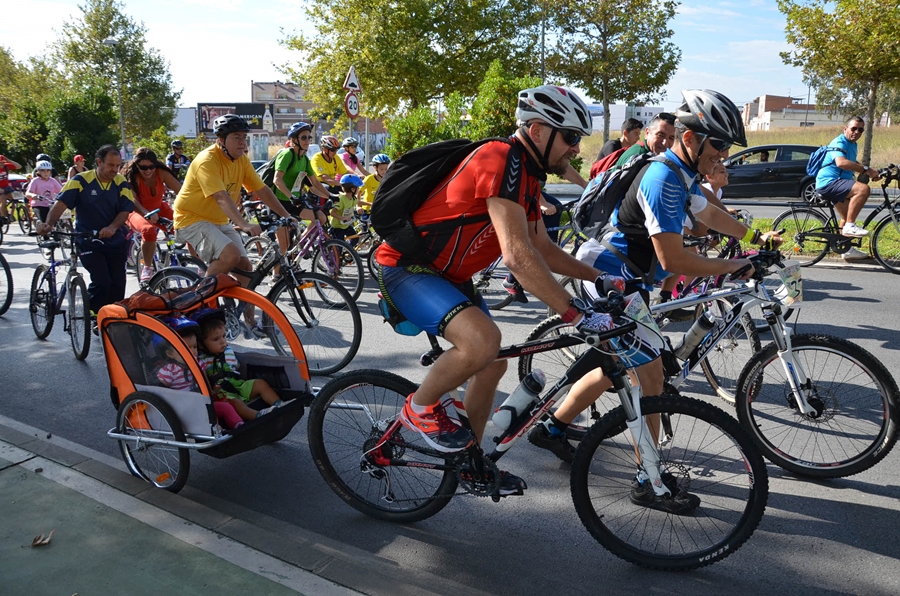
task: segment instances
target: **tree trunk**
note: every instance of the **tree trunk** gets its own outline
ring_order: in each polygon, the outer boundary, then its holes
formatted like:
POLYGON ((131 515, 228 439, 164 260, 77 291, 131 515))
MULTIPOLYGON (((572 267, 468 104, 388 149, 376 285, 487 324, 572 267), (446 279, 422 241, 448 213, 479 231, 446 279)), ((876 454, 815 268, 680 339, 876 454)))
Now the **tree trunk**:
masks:
POLYGON ((610 126, 609 100, 608 95, 607 86, 604 82, 603 87, 603 92, 602 103, 604 112, 603 117, 604 121, 603 134, 604 144, 609 140, 610 126))
POLYGON ((872 141, 875 125, 875 113, 877 98, 877 94, 879 86, 878 80, 870 82, 868 97, 868 103, 866 113, 866 127, 862 157, 861 156, 860 162, 868 167, 870 164, 872 141))

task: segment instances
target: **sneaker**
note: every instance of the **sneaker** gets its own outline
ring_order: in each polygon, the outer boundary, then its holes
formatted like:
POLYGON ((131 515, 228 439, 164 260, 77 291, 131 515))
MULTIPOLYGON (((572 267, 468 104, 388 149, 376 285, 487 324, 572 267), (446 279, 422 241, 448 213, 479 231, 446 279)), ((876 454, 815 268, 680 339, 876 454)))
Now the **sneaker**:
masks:
POLYGON ((444 453, 460 452, 470 446, 475 440, 473 434, 462 426, 448 414, 445 402, 440 402, 436 405, 427 407, 425 412, 421 414, 414 412, 411 406, 413 394, 410 394, 400 415, 400 421, 407 428, 418 433, 431 448, 444 453))
POLYGON ((141 270, 140 276, 139 278, 141 282, 145 282, 150 280, 153 275, 153 269, 148 266, 143 266, 141 270))
POLYGON ((552 435, 545 424, 541 423, 532 428, 528 435, 528 441, 532 444, 540 448, 550 451, 564 462, 571 463, 574 458, 575 449, 567 439, 565 433, 558 435, 552 435))
POLYGON ((271 406, 259 410, 257 414, 257 418, 266 414, 270 413, 275 410, 279 408, 283 402, 279 402, 271 406))
POLYGON ((851 247, 846 253, 842 254, 842 258, 846 261, 859 260, 865 260, 870 258, 868 254, 855 248, 856 247, 851 247))
POLYGON ((870 233, 868 231, 858 226, 855 223, 849 222, 843 226, 842 231, 842 236, 855 237, 861 237, 866 236, 870 233))
POLYGON ((523 287, 516 281, 512 282, 504 281, 503 285, 507 292, 512 295, 515 301, 523 304, 527 304, 528 300, 523 287))
POLYGON ((672 322, 691 321, 695 319, 695 310, 688 308, 677 308, 661 314, 672 322))
POLYGON ((90 311, 90 317, 91 331, 95 336, 99 336, 99 328, 97 320, 97 316, 94 311, 90 311))
POLYGON ((673 494, 660 496, 656 495, 650 482, 646 480, 642 482, 636 478, 632 481, 630 498, 633 504, 676 515, 688 515, 697 509, 701 503, 699 497, 677 488, 677 480, 670 474, 664 472, 660 478, 673 494))
POLYGON ((527 485, 523 479, 517 476, 511 474, 505 471, 500 471, 500 477, 499 492, 500 496, 520 496, 524 494, 524 490, 527 489, 527 485))

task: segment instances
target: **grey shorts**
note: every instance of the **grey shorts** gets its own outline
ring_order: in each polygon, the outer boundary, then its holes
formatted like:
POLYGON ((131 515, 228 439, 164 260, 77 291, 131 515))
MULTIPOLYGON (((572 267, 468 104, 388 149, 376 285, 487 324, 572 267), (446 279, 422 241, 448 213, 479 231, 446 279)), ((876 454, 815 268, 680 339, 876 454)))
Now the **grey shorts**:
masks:
POLYGON ((217 259, 229 244, 235 245, 239 250, 242 257, 248 257, 243 245, 243 240, 239 232, 235 231, 231 224, 217 225, 210 222, 202 221, 183 228, 177 229, 175 234, 177 242, 188 243, 193 246, 199 257, 208 264, 217 259))
POLYGON ((827 184, 821 188, 817 188, 817 191, 823 199, 829 201, 833 204, 837 204, 844 201, 855 183, 855 179, 846 179, 840 178, 827 184))

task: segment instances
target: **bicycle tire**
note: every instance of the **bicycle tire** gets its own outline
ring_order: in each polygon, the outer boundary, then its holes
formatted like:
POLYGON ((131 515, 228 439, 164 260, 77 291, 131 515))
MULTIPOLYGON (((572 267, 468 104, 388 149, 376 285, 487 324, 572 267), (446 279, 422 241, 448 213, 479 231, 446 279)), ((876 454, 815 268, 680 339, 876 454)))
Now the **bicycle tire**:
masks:
POLYGON ((361 233, 356 244, 353 248, 361 258, 367 258, 372 251, 380 244, 380 243, 371 232, 361 233))
POLYGON ((15 210, 13 205, 8 205, 7 211, 8 215, 5 222, 0 224, 0 237, 9 233, 10 223, 14 217, 15 210))
POLYGON ((358 299, 362 292, 365 282, 365 276, 364 267, 358 254, 349 244, 341 240, 331 239, 322 243, 321 250, 317 248, 313 255, 311 268, 312 272, 334 279, 346 289, 354 301, 358 299), (323 254, 324 250, 328 250, 331 256, 327 257, 323 254), (335 256, 338 262, 333 261, 335 256), (331 251, 337 251, 336 255, 331 251))
POLYGON ((790 255, 791 259, 796 260, 804 267, 811 266, 822 260, 830 250, 827 240, 822 238, 808 237, 809 232, 827 227, 829 221, 821 212, 811 207, 800 206, 787 210, 776 217, 772 224, 772 230, 786 229, 784 236, 785 241, 781 247, 782 251, 790 255))
MULTIPOLYGON (((743 312, 738 322, 728 334, 721 337, 714 348, 700 364, 701 370, 716 395, 724 401, 733 405, 735 401, 735 392, 739 376, 745 363, 761 349, 761 342, 755 325, 749 313, 743 312)), ((697 305, 695 319, 704 311, 708 313, 716 324, 722 323, 734 304, 726 299, 721 298, 713 301, 697 305)))
POLYGON ((799 334, 792 336, 792 354, 813 384, 810 405, 817 406, 818 416, 801 415, 793 404, 782 364, 778 360, 777 345, 770 343, 747 363, 739 379, 736 405, 738 420, 747 429, 762 452, 774 464, 799 475, 821 478, 839 478, 859 473, 875 465, 888 454, 896 442, 898 430, 898 388, 892 376, 880 361, 861 347, 841 338, 831 336, 799 334))
POLYGON ((13 299, 14 289, 14 284, 11 269, 5 258, 0 254, 0 280, 0 316, 4 315, 10 307, 13 299))
POLYGON ((32 229, 32 222, 27 208, 24 204, 20 203, 16 207, 16 218, 21 232, 25 235, 29 235, 32 229))
POLYGON ((375 257, 379 243, 369 253, 367 257, 367 267, 371 275, 374 280, 378 281, 380 272, 381 266, 377 261, 375 257))
MULTIPOLYGON (((574 362, 588 349, 586 343, 550 351, 524 354, 518 358, 518 373, 520 382, 536 367, 545 373, 547 380, 546 387, 550 387, 565 374, 574 362)), ((582 411, 567 427, 566 434, 571 441, 581 441, 588 430, 601 416, 620 404, 617 394, 603 393, 590 407, 582 411)), ((561 316, 556 315, 541 322, 530 332, 525 341, 527 342, 558 337, 561 335, 575 333, 574 325, 562 321, 561 316)), ((560 397, 558 404, 565 398, 567 391, 560 397)))
POLYGON ((29 307, 30 317, 33 329, 38 339, 46 339, 52 330, 55 317, 55 306, 54 302, 55 288, 51 289, 51 284, 55 285, 55 280, 49 275, 49 267, 41 263, 35 270, 32 280, 29 298, 29 307))
POLYGON ((900 230, 896 227, 890 215, 887 215, 877 226, 872 237, 872 250, 876 259, 889 272, 895 274, 900 274, 900 249, 896 248, 890 249, 891 246, 895 247, 900 246, 900 230))
POLYGON ((75 276, 71 278, 67 298, 67 307, 66 316, 68 329, 74 354, 77 360, 81 361, 85 359, 89 353, 91 340, 91 320, 89 296, 83 279, 79 276, 75 276))
MULTIPOLYGON (((403 466, 377 467, 364 457, 366 442, 381 436, 400 413, 408 395, 417 390, 417 385, 394 374, 378 370, 360 370, 343 374, 333 379, 321 389, 311 407, 308 422, 309 445, 314 463, 330 488, 345 502, 359 511, 377 519, 399 523, 409 523, 423 520, 436 514, 448 504, 458 485, 457 475, 451 470, 430 470, 425 467, 403 466), (340 405, 353 405, 361 409, 344 409, 340 405), (392 496, 393 501, 385 499, 388 490, 392 496)), ((397 430, 398 440, 383 448, 391 458, 426 464, 442 462, 408 447, 423 444, 416 434, 402 426, 397 430)))
POLYGON ((591 428, 577 449, 571 472, 571 491, 575 508, 583 524, 597 541, 616 556, 643 567, 666 570, 690 570, 718 562, 733 553, 750 537, 762 518, 768 498, 768 478, 763 458, 744 429, 724 411, 695 399, 669 395, 641 399, 642 415, 667 414, 674 432, 667 442, 657 445, 663 470, 676 476, 679 488, 700 497, 700 506, 689 515, 679 516, 633 504, 630 497, 637 464, 631 432, 627 430, 625 411, 620 405, 591 428))
POLYGON ((156 272, 147 283, 149 291, 159 294, 171 289, 183 289, 192 286, 203 278, 191 269, 182 267, 168 267, 156 272))
POLYGON ((0 246, 2 246, 5 233, 3 230, 3 227, 5 226, 0 225, 0 246))
MULTIPOLYGON (((69 219, 59 219, 55 226, 55 230, 63 233, 59 237, 59 246, 61 260, 65 260, 70 257, 74 243, 74 238, 70 235, 74 233, 73 225, 69 219)), ((47 257, 49 260, 49 255, 47 257)))
MULTIPOLYGON (((185 485, 190 469, 190 458, 188 449, 156 444, 148 444, 137 441, 119 440, 119 447, 127 467, 133 475, 149 482, 155 486, 176 493, 185 485)), ((122 402, 117 411, 116 429, 118 433, 156 438, 170 438, 180 442, 185 442, 185 436, 180 421, 170 406, 160 397, 151 393, 138 391, 131 394, 122 402)))
POLYGON ((251 263, 251 270, 256 271, 262 257, 267 251, 272 244, 272 240, 265 236, 254 236, 244 242, 244 246, 251 263))
POLYGON ((501 310, 513 302, 514 296, 502 285, 507 275, 502 273, 498 273, 495 266, 491 266, 481 271, 474 276, 472 281, 476 290, 485 302, 489 310, 501 310))
MULTIPOLYGON (((358 307, 344 287, 335 281, 316 273, 294 272, 299 284, 297 288, 297 303, 293 298, 288 284, 290 275, 280 280, 266 297, 285 314, 298 336, 306 354, 307 363, 311 375, 328 375, 338 372, 352 361, 361 345, 362 323, 358 307)), ((292 355, 288 345, 275 328, 268 332, 273 345, 281 355, 292 355)), ((272 326, 264 320, 264 329, 272 326)))
POLYGON ((207 264, 199 258, 188 254, 184 254, 177 257, 179 264, 178 266, 192 271, 202 278, 205 274, 207 268, 207 264))

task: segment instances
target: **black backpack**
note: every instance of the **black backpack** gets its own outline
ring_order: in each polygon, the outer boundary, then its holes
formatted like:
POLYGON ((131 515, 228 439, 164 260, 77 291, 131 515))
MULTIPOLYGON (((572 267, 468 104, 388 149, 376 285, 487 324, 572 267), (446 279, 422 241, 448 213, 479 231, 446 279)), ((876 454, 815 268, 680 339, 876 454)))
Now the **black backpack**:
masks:
POLYGON ((406 153, 392 163, 376 192, 371 213, 371 224, 381 237, 393 248, 405 256, 424 262, 430 262, 422 232, 427 231, 441 231, 445 228, 456 229, 460 224, 489 219, 487 215, 457 218, 452 220, 418 228, 412 223, 412 215, 425 201, 438 184, 452 172, 477 148, 490 141, 500 141, 512 144, 508 138, 490 138, 474 142, 466 139, 457 139, 433 143, 406 153))
POLYGON ((288 170, 292 167, 297 158, 296 154, 289 148, 284 148, 277 153, 277 155, 260 167, 257 171, 264 184, 274 191, 275 162, 282 153, 284 151, 289 151, 291 154, 291 161, 288 170))
POLYGON ((664 163, 677 174, 681 181, 682 177, 674 163, 664 157, 648 152, 636 156, 620 169, 606 171, 591 180, 578 201, 572 215, 572 223, 575 230, 590 238, 600 238, 608 225, 614 211, 631 187, 653 160, 664 163))

